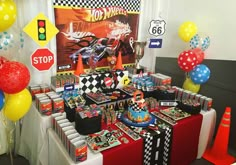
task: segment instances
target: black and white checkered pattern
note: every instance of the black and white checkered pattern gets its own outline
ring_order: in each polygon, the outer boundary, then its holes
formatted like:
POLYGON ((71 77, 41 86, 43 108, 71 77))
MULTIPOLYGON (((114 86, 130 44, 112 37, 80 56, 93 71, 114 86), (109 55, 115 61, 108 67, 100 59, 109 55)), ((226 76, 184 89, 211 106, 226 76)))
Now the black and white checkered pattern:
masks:
MULTIPOLYGON (((80 75, 80 79, 79 86, 81 93, 81 94, 85 93, 101 91, 102 90, 101 87, 103 83, 104 85, 104 77, 102 80, 100 75, 105 74, 105 76, 111 76, 111 73, 99 73, 97 74, 92 74, 84 75, 80 75)), ((123 87, 122 82, 121 82, 124 76, 127 76, 128 78, 128 71, 116 71, 116 73, 115 73, 117 77, 118 85, 117 84, 116 88, 120 88, 123 87)), ((115 83, 113 83, 111 87, 111 88, 115 87, 115 83)))
POLYGON ((120 88, 124 87, 124 85, 122 81, 124 77, 128 77, 128 71, 126 70, 124 71, 116 71, 116 74, 118 83, 116 88, 120 88))
POLYGON ((117 118, 117 119, 121 119, 122 113, 123 112, 115 111, 117 118))
POLYGON ((94 74, 92 75, 87 75, 83 76, 83 75, 80 76, 80 80, 79 87, 81 90, 80 89, 81 94, 86 93, 93 92, 97 92, 100 88, 100 79, 98 75, 94 74))
POLYGON ((164 146, 163 161, 163 165, 168 165, 169 163, 170 153, 171 143, 172 133, 172 129, 168 127, 166 127, 165 136, 164 146))
MULTIPOLYGON (((160 129, 156 131, 152 130, 149 130, 150 136, 152 136, 152 138, 151 155, 146 155, 150 157, 144 157, 144 165, 162 165, 163 159, 164 146, 164 142, 165 130, 160 129)), ((145 143, 147 142, 145 141, 144 141, 145 143)), ((149 142, 148 142, 149 144, 151 143, 149 142)))
POLYGON ((151 165, 151 156, 152 152, 153 138, 149 132, 148 132, 144 134, 143 133, 144 141, 144 155, 143 159, 144 157, 143 164, 146 165, 151 165))
POLYGON ((132 64, 127 64, 123 65, 124 69, 128 71, 129 71, 130 68, 134 68, 135 66, 135 64, 130 63, 132 64))
POLYGON ((156 163, 154 164, 160 164, 158 163, 162 161, 163 146, 162 143, 164 132, 161 132, 158 130, 154 132, 158 133, 157 134, 157 135, 154 141, 152 142, 154 143, 152 153, 155 155, 151 158, 153 158, 152 162, 156 163))
POLYGON ((140 6, 141 0, 53 0, 53 4, 54 6, 71 7, 75 7, 92 8, 100 8, 104 7, 117 6, 122 7, 129 12, 140 12, 140 6))
POLYGON ((144 138, 144 151, 143 164, 146 165, 161 165, 163 161, 163 157, 164 139, 164 130, 158 131, 160 130, 155 131, 151 130, 148 130, 148 132, 141 136, 144 138))
POLYGON ((132 103, 131 105, 130 103, 130 107, 133 111, 138 112, 140 112, 144 109, 139 108, 138 104, 136 103, 132 103))
POLYGON ((115 72, 115 76, 114 78, 111 72, 101 73, 99 74, 101 82, 99 83, 101 83, 101 87, 105 88, 103 87, 105 87, 104 83, 104 79, 105 77, 109 77, 113 78, 113 81, 116 77, 117 81, 118 82, 113 82, 111 86, 111 89, 116 88, 120 88, 124 87, 123 83, 122 81, 125 76, 128 77, 128 71, 117 71, 115 72), (115 84, 116 83, 118 84, 115 84))

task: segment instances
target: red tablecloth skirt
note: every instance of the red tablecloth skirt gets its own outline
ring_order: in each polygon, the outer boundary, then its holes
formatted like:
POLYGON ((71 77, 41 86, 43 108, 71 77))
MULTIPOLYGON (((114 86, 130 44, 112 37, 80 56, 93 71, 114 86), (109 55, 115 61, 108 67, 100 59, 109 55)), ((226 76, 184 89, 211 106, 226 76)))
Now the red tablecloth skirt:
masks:
POLYGON ((203 115, 199 114, 198 115, 194 115, 188 118, 178 121, 178 125, 177 123, 173 128, 171 151, 170 164, 173 165, 187 165, 191 164, 191 162, 197 158, 198 149, 198 145, 200 132, 202 121, 202 116, 203 115))
MULTIPOLYGON (((129 141, 130 142, 125 144, 125 143, 121 141, 123 143, 120 145, 107 150, 105 150, 101 152, 103 155, 103 165, 143 165, 143 140, 141 137, 140 139, 135 141, 128 136, 124 134, 124 135, 129 141)), ((114 126, 111 127, 115 128, 114 126)))

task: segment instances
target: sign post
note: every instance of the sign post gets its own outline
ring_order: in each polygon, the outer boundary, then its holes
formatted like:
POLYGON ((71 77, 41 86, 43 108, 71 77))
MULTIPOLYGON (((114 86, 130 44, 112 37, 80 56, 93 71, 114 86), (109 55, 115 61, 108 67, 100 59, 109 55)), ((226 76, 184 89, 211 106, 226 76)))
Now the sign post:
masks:
POLYGON ((48 49, 47 48, 43 48, 41 49, 37 49, 31 56, 31 65, 35 68, 40 71, 45 71, 50 69, 54 63, 54 56, 52 52, 48 49))

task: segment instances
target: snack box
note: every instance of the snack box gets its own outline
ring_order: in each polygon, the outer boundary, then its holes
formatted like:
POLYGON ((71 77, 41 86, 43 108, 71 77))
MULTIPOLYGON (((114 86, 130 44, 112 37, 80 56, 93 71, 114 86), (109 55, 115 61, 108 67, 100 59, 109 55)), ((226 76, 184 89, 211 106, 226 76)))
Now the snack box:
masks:
POLYGON ((36 94, 37 94, 41 93, 40 86, 38 85, 31 85, 33 86, 29 86, 29 90, 32 96, 32 99, 34 99, 36 94))
POLYGON ((71 122, 67 121, 66 122, 60 123, 58 126, 58 135, 60 138, 61 140, 62 138, 62 131, 63 133, 62 129, 65 127, 72 126, 73 128, 73 124, 71 122))
POLYGON ((64 112, 64 100, 61 98, 54 98, 56 99, 52 99, 53 110, 52 111, 53 113, 64 112))
POLYGON ((72 144, 78 141, 82 140, 86 140, 86 137, 84 136, 79 136, 77 137, 76 137, 72 139, 71 138, 69 142, 70 142, 69 148, 70 147, 69 149, 68 147, 68 152, 71 157, 73 152, 71 152, 72 150, 72 144))
POLYGON ((71 129, 69 129, 64 132, 63 131, 62 142, 63 144, 66 148, 67 142, 66 141, 66 137, 71 134, 77 133, 77 132, 74 127, 72 128, 70 127, 72 126, 69 126, 71 129))
POLYGON ((44 84, 40 85, 40 92, 42 93, 46 93, 51 91, 51 89, 47 84, 44 84))
POLYGON ((73 161, 77 163, 77 162, 81 162, 86 160, 87 158, 87 145, 85 140, 80 140, 76 142, 71 144, 71 157, 73 161))
POLYGON ((49 99, 45 99, 41 100, 40 98, 39 102, 39 106, 38 104, 39 109, 38 109, 41 114, 43 115, 47 115, 48 116, 52 114, 52 101, 49 99))
POLYGON ((57 94, 51 94, 47 96, 51 99, 61 98, 61 96, 57 94))
POLYGON ((63 114, 59 112, 60 113, 55 113, 51 115, 52 118, 51 123, 54 130, 55 130, 55 121, 56 123, 55 118, 63 115, 63 114))
POLYGON ((52 76, 51 79, 51 83, 54 87, 58 88, 61 87, 61 83, 59 78, 56 76, 52 76))
POLYGON ((55 131, 58 135, 58 127, 60 126, 57 126, 61 123, 66 122, 65 118, 66 120, 66 117, 64 116, 58 116, 60 117, 56 117, 55 120, 55 131))
POLYGON ((70 140, 71 140, 75 138, 80 136, 81 135, 77 132, 73 134, 68 134, 70 135, 66 136, 65 142, 66 140, 66 146, 65 147, 67 151, 70 149, 70 140))
POLYGON ((35 94, 35 105, 38 110, 39 100, 40 99, 48 99, 49 97, 44 93, 38 93, 40 94, 35 94))
POLYGON ((86 140, 86 136, 78 136, 80 137, 76 137, 70 140, 70 146, 69 153, 71 156, 72 151, 71 153, 71 146, 72 148, 71 144, 81 140, 86 140))
POLYGON ((50 97, 50 96, 58 94, 56 92, 52 91, 49 92, 45 93, 46 95, 50 97))
POLYGON ((206 111, 211 109, 212 107, 213 99, 211 98, 206 98, 204 102, 203 108, 202 109, 206 111))

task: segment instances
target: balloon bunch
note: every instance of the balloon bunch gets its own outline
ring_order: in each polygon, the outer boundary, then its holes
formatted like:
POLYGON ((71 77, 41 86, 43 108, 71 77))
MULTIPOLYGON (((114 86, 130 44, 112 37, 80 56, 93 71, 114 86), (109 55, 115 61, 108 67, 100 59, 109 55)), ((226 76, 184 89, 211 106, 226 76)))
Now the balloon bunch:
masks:
POLYGON ((202 64, 203 61, 205 57, 205 53, 204 51, 208 48, 210 44, 210 40, 209 36, 202 34, 198 33, 198 29, 194 22, 184 22, 179 28, 178 34, 181 39, 186 42, 189 42, 190 48, 189 50, 186 50, 179 54, 178 59, 178 64, 181 69, 186 72, 186 79, 183 84, 183 88, 192 92, 197 93, 200 89, 200 85, 206 82, 207 82, 210 77, 210 70, 206 65, 202 64))
POLYGON ((13 60, 13 59, 17 61, 15 54, 17 53, 23 48, 24 44, 24 36, 22 31, 19 27, 16 21, 17 15, 17 7, 14 1, 12 0, 0 0, 0 55, 3 56, 7 56, 8 58, 13 60))
POLYGON ((1 32, 7 29, 12 26, 16 19, 17 13, 17 8, 15 2, 12 0, 0 0, 0 23, 1 21, 0 28, 0 32, 1 32))
POLYGON ((12 149, 14 145, 14 127, 12 127, 12 124, 16 124, 16 121, 23 117, 29 109, 31 105, 32 101, 31 94, 26 88, 28 85, 30 79, 30 75, 29 71, 25 65, 19 62, 16 62, 16 56, 23 47, 24 45, 24 41, 23 34, 20 29, 15 22, 17 17, 17 8, 16 3, 12 0, 0 0, 0 62, 0 123, 4 125, 7 138, 8 146, 9 151, 11 160, 11 164, 13 164, 12 153, 12 149), (15 23, 14 28, 12 25, 15 23), (5 55, 8 59, 4 57, 5 55), (12 61, 7 60, 11 59, 12 61))
POLYGON ((30 107, 32 102, 32 98, 30 93, 26 87, 28 86, 30 79, 30 73, 27 67, 23 64, 19 62, 14 61, 10 61, 4 57, 0 56, 0 107, 0 111, 3 110, 3 114, 10 120, 15 122, 24 116, 28 111, 30 107))

